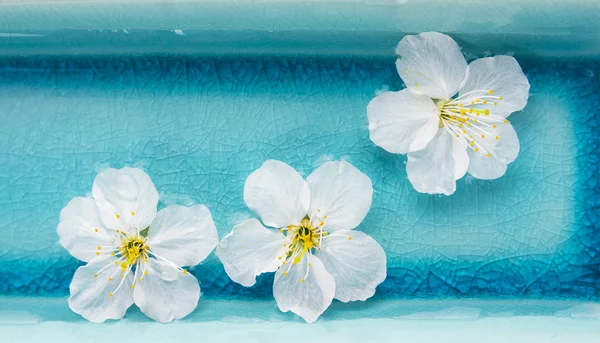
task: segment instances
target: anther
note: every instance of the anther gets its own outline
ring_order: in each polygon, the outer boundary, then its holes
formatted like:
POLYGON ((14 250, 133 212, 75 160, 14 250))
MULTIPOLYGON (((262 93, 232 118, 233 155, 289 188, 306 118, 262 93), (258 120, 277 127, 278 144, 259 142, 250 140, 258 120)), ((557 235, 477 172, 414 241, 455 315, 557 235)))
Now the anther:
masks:
POLYGON ((287 272, 284 272, 283 275, 286 276, 287 276, 287 272))
POLYGON ((320 222, 320 224, 318 225, 323 226, 324 224, 324 222, 320 222))
POLYGON ((497 128, 497 126, 498 125, 494 124, 493 123, 492 128, 497 128))
POLYGON ((109 277, 108 281, 113 281, 113 278, 111 277, 109 277))
POLYGON ((278 259, 281 260, 282 258, 282 256, 278 256, 278 259))
POLYGON ((113 293, 111 293, 113 292, 109 293, 109 297, 113 297, 113 293))
POLYGON ((95 228, 94 231, 97 232, 99 231, 98 228, 95 228))
POLYGON ((97 250, 101 250, 101 246, 99 246, 98 245, 97 250))
POLYGON ((485 138, 485 134, 484 136, 482 133, 481 138, 485 138))
POLYGON ((100 255, 100 252, 96 252, 96 255, 100 255))
POLYGON ((503 100, 503 97, 501 96, 497 99, 499 100, 503 100))
POLYGON ((480 150, 476 147, 475 149, 474 147, 474 151, 477 152, 480 150))
POLYGON ((352 240, 352 236, 350 236, 349 235, 348 240, 352 240))
POLYGON ((305 282, 305 279, 303 278, 301 278, 301 282, 305 282))
POLYGON ((508 123, 508 119, 507 121, 505 118, 504 123, 508 123))
POLYGON ((327 216, 322 217, 325 219, 326 219, 329 217, 327 216))
POLYGON ((499 140, 499 136, 496 136, 495 139, 498 140, 499 140))
POLYGON ((95 279, 98 275, 96 272, 94 275, 94 277, 95 279))
POLYGON ((120 219, 120 215, 118 214, 115 215, 117 219, 120 219))
POLYGON ((493 91, 492 90, 488 90, 488 94, 491 95, 493 94, 493 91))
POLYGON ((135 284, 131 284, 131 285, 132 290, 135 286, 135 284))
POLYGON ((491 154, 489 153, 486 154, 487 157, 491 157, 491 154))
POLYGON ((135 216, 135 212, 132 211, 131 214, 133 216, 135 216))
POLYGON ((187 270, 184 269, 183 272, 183 274, 187 274, 188 273, 187 270))

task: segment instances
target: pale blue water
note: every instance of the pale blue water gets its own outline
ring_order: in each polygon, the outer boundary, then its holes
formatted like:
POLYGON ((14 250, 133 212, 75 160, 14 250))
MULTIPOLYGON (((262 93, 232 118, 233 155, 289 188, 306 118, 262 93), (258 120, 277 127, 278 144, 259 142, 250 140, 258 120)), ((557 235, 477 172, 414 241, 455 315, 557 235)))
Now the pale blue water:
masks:
MULTIPOLYGON (((467 177, 458 182, 458 191, 450 197, 417 194, 407 180, 402 156, 387 153, 369 141, 365 107, 378 90, 403 88, 394 66, 394 56, 354 58, 305 56, 219 57, 158 55, 48 56, 0 57, 0 222, 0 293, 65 296, 75 269, 81 264, 59 246, 56 230, 60 211, 72 197, 89 194, 96 172, 106 167, 140 166, 150 174, 162 198, 159 205, 203 203, 210 208, 221 238, 233 225, 251 214, 242 199, 244 179, 266 159, 280 159, 307 175, 324 160, 345 158, 372 178, 375 190, 373 207, 359 229, 373 236, 388 253, 388 279, 378 288, 378 297, 487 296, 593 299, 600 295, 599 177, 599 62, 584 60, 560 61, 517 57, 531 83, 531 98, 525 110, 510 117, 521 141, 521 154, 502 179, 484 182, 467 177)), ((248 290, 230 281, 213 255, 194 271, 206 295, 214 297, 271 297, 272 276, 262 277, 256 286, 248 290)))

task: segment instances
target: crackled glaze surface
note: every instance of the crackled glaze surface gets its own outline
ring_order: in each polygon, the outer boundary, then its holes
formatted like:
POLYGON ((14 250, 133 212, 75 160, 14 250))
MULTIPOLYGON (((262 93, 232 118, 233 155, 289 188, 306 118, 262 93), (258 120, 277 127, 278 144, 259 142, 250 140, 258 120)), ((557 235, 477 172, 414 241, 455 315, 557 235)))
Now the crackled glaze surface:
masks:
MULTIPOLYGON (((234 224, 251 215, 242 198, 244 179, 268 157, 285 161, 306 175, 325 160, 344 158, 372 178, 375 190, 373 207, 359 229, 373 236, 388 253, 388 279, 380 286, 378 295, 400 296, 461 295, 522 295, 552 297, 592 298, 600 294, 600 252, 598 178, 600 160, 598 63, 586 62, 520 61, 531 84, 531 98, 525 110, 510 117, 521 141, 521 153, 502 180, 482 181, 467 177, 459 181, 455 196, 445 197, 417 194, 406 179, 403 156, 388 154, 369 141, 365 106, 378 90, 403 88, 394 66, 394 57, 371 59, 248 57, 120 57, 33 57, 0 59, 0 204, 0 293, 65 295, 72 276, 79 263, 58 245, 56 230, 60 211, 72 197, 89 194, 96 172, 104 167, 141 166, 151 175, 161 195, 160 207, 174 203, 184 204, 205 203, 210 209, 222 238, 234 224)), ((192 271, 200 279, 205 295, 270 295, 272 277, 261 278, 253 289, 245 289, 229 280, 214 255, 192 271)))

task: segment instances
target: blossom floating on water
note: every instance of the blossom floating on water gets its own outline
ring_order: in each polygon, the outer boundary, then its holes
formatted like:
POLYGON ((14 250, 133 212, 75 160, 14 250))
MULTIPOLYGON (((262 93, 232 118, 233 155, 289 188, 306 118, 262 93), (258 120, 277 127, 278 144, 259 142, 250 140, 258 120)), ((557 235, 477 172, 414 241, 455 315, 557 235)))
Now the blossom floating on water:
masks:
POLYGON ((377 145, 392 153, 408 154, 407 171, 409 180, 417 191, 424 193, 450 195, 456 190, 456 181, 464 176, 467 172, 477 179, 496 179, 505 174, 508 165, 517 157, 520 148, 517 134, 506 118, 513 112, 522 110, 527 103, 530 84, 516 60, 510 56, 498 56, 477 59, 468 65, 457 44, 451 37, 435 32, 427 32, 414 36, 410 35, 403 38, 398 45, 396 67, 407 88, 398 92, 385 92, 373 99, 367 107, 371 140, 377 145))
POLYGON ((335 298, 343 302, 359 300, 363 301, 374 295, 376 287, 386 278, 386 256, 380 245, 368 235, 352 230, 361 223, 371 206, 373 190, 371 180, 352 165, 344 161, 328 162, 320 166, 305 180, 290 166, 278 160, 268 160, 247 178, 244 190, 244 199, 248 207, 263 220, 249 219, 238 225, 218 245, 216 252, 230 278, 241 285, 249 287, 255 284, 257 274, 276 271, 273 292, 279 308, 283 312, 291 311, 310 323, 315 321, 327 308, 335 298), (267 229, 264 225, 276 229, 267 229))
POLYGON ((200 295, 200 289, 197 279, 182 267, 197 265, 207 257, 216 246, 218 239, 216 228, 208 209, 202 205, 187 207, 176 205, 157 211, 158 193, 149 176, 140 169, 131 168, 115 169, 110 168, 98 173, 92 188, 93 198, 76 197, 62 210, 57 231, 60 237, 60 243, 71 255, 88 264, 77 269, 70 286, 69 306, 75 312, 93 322, 122 318, 129 307, 134 303, 149 317, 160 322, 167 322, 185 317, 196 308, 200 295))

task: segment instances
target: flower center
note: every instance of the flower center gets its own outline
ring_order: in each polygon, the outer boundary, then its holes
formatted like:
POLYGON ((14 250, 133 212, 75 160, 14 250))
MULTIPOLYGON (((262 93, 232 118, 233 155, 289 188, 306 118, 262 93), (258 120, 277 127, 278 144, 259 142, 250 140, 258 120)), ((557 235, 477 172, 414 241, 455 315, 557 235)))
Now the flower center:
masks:
POLYGON ((124 270, 128 265, 132 266, 136 264, 140 261, 148 259, 148 247, 146 244, 146 238, 139 235, 130 236, 124 235, 123 236, 118 250, 121 255, 123 259, 121 266, 124 270))
POLYGON ((493 90, 474 90, 459 96, 454 99, 446 100, 438 100, 436 103, 439 113, 439 127, 444 128, 458 139, 466 142, 471 149, 475 152, 482 152, 488 157, 493 156, 493 150, 484 148, 495 141, 499 141, 500 137, 496 131, 498 125, 504 123, 508 123, 508 120, 496 113, 497 108, 504 97, 493 95, 493 90))
POLYGON ((301 249, 307 251, 312 251, 313 248, 318 248, 320 243, 319 241, 321 236, 322 231, 319 226, 319 228, 315 228, 312 223, 309 219, 304 219, 299 226, 293 226, 288 235, 292 234, 292 239, 290 245, 290 253, 297 249, 301 249))

